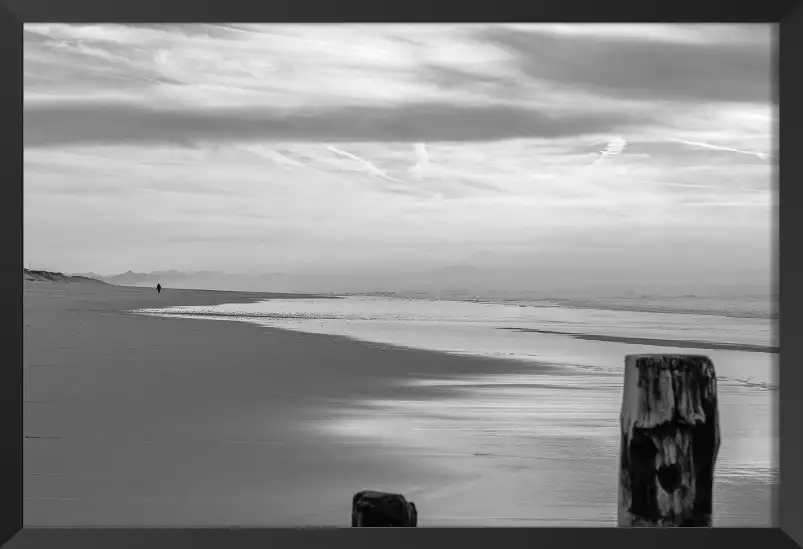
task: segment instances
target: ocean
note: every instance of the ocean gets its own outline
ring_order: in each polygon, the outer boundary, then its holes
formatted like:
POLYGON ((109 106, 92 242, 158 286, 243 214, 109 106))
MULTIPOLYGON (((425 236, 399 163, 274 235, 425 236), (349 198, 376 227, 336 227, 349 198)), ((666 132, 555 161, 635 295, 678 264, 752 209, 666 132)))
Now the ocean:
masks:
POLYGON ((688 353, 709 355, 717 369, 722 443, 716 467, 714 523, 724 526, 769 526, 778 479, 777 448, 778 345, 775 326, 778 321, 767 301, 760 299, 705 299, 695 296, 586 299, 534 299, 530 297, 466 296, 442 298, 383 294, 311 299, 279 299, 247 304, 140 310, 141 314, 226 319, 303 332, 344 336, 373 343, 511 360, 533 368, 480 376, 418 376, 397 381, 406 386, 437 388, 437 398, 372 399, 335 409, 327 420, 302 426, 325 436, 380 441, 452 470, 461 469, 463 480, 436 495, 412 484, 406 490, 419 501, 424 497, 431 508, 442 508, 448 499, 450 512, 427 518, 439 525, 615 525, 620 414, 624 356, 631 353, 688 353), (488 509, 488 499, 505 502, 488 509))

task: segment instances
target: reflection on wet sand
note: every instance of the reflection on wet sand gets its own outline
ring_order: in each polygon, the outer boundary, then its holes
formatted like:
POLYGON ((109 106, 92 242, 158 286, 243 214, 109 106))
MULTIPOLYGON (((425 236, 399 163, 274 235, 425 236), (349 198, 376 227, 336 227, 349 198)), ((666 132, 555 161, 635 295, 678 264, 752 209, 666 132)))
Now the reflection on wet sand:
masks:
MULTIPOLYGON (((422 509, 433 510, 420 516, 422 526, 429 520, 441 524, 498 526, 557 525, 615 526, 616 510, 621 380, 617 374, 561 375, 551 371, 517 375, 483 376, 449 379, 418 379, 407 382, 421 390, 438 389, 427 398, 375 399, 333 411, 333 420, 309 426, 343 438, 369 440, 401 446, 405 455, 425 460, 460 478, 440 489, 412 493, 422 509), (437 512, 448 509, 451 515, 437 512)), ((772 505, 778 480, 776 463, 777 441, 767 429, 772 417, 772 392, 724 383, 719 390, 723 439, 716 470, 714 519, 719 526, 771 526, 772 505)))

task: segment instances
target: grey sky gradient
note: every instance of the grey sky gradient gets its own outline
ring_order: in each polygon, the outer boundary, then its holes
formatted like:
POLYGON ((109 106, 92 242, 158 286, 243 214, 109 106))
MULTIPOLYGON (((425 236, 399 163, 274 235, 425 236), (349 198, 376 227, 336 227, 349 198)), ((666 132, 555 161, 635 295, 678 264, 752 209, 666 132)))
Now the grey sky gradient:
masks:
POLYGON ((519 273, 521 280, 586 285, 607 280, 706 283, 731 280, 766 284, 771 270, 776 105, 773 100, 773 27, 768 25, 25 25, 25 260, 40 268, 107 273, 171 269, 243 272, 334 272, 396 277, 458 264, 519 273))

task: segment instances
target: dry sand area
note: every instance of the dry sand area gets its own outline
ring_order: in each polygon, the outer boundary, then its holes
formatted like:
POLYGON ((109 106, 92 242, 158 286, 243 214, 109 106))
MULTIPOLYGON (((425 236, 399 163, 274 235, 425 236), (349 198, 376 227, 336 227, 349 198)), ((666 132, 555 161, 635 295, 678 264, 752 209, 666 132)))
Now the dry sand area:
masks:
MULTIPOLYGON (((24 298, 25 348, 25 524, 29 526, 349 526, 351 494, 363 489, 401 491, 417 502, 420 525, 556 525, 567 517, 575 519, 564 524, 615 524, 615 464, 577 468, 576 464, 597 451, 588 440, 561 442, 557 458, 541 462, 534 471, 530 462, 493 462, 468 450, 462 455, 427 455, 380 440, 352 437, 319 428, 335 422, 334 411, 349 406, 358 411, 363 399, 433 399, 442 388, 407 388, 395 382, 418 376, 456 376, 538 370, 538 365, 395 348, 335 337, 266 328, 241 322, 154 317, 125 313, 130 309, 249 302, 278 295, 166 289, 159 296, 154 289, 73 283, 26 282, 24 298), (540 477, 549 491, 522 482, 522 475, 540 477), (488 511, 512 520, 488 521, 488 511), (573 453, 580 461, 558 458, 573 453)), ((728 501, 730 526, 769 512, 766 488, 745 482, 720 491, 728 501)), ((532 440, 540 436, 535 425, 532 440)))

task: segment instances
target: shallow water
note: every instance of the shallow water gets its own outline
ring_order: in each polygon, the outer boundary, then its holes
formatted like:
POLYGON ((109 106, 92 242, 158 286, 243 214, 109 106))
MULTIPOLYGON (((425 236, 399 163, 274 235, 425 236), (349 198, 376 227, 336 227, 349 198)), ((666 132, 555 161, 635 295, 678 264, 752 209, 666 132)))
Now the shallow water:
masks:
MULTIPOLYGON (((273 300, 249 304, 222 305, 215 307, 181 307, 141 311, 153 314, 198 315, 224 318, 313 333, 344 335, 355 339, 430 350, 556 364, 586 369, 622 372, 625 354, 666 352, 699 354, 702 350, 679 347, 678 341, 756 346, 770 348, 775 345, 774 322, 767 318, 733 318, 728 316, 655 312, 584 309, 554 306, 463 302, 457 301, 350 296, 341 299, 273 300), (663 340, 665 345, 578 339, 562 333, 523 332, 518 329, 571 333, 580 336, 606 336, 663 340)), ((720 381, 775 389, 777 384, 777 352, 708 349, 704 352, 714 360, 720 381)))
POLYGON ((526 328, 605 336, 771 346, 774 342, 771 319, 643 311, 579 309, 540 304, 502 304, 354 296, 342 299, 282 300, 204 308, 195 307, 142 311, 147 313, 226 318, 306 332, 343 335, 362 340, 418 348, 532 362, 532 373, 473 377, 400 379, 398 383, 439 389, 436 397, 405 400, 375 399, 336 408, 325 421, 303 425, 321 436, 390 444, 420 460, 426 460, 459 479, 440 492, 407 490, 427 512, 427 520, 439 525, 615 525, 622 373, 625 354, 647 353, 701 353, 713 358, 718 374, 722 444, 717 463, 715 489, 715 524, 726 526, 764 526, 772 524, 772 506, 777 477, 777 353, 713 350, 576 339, 568 335, 520 332, 508 328, 526 328))

